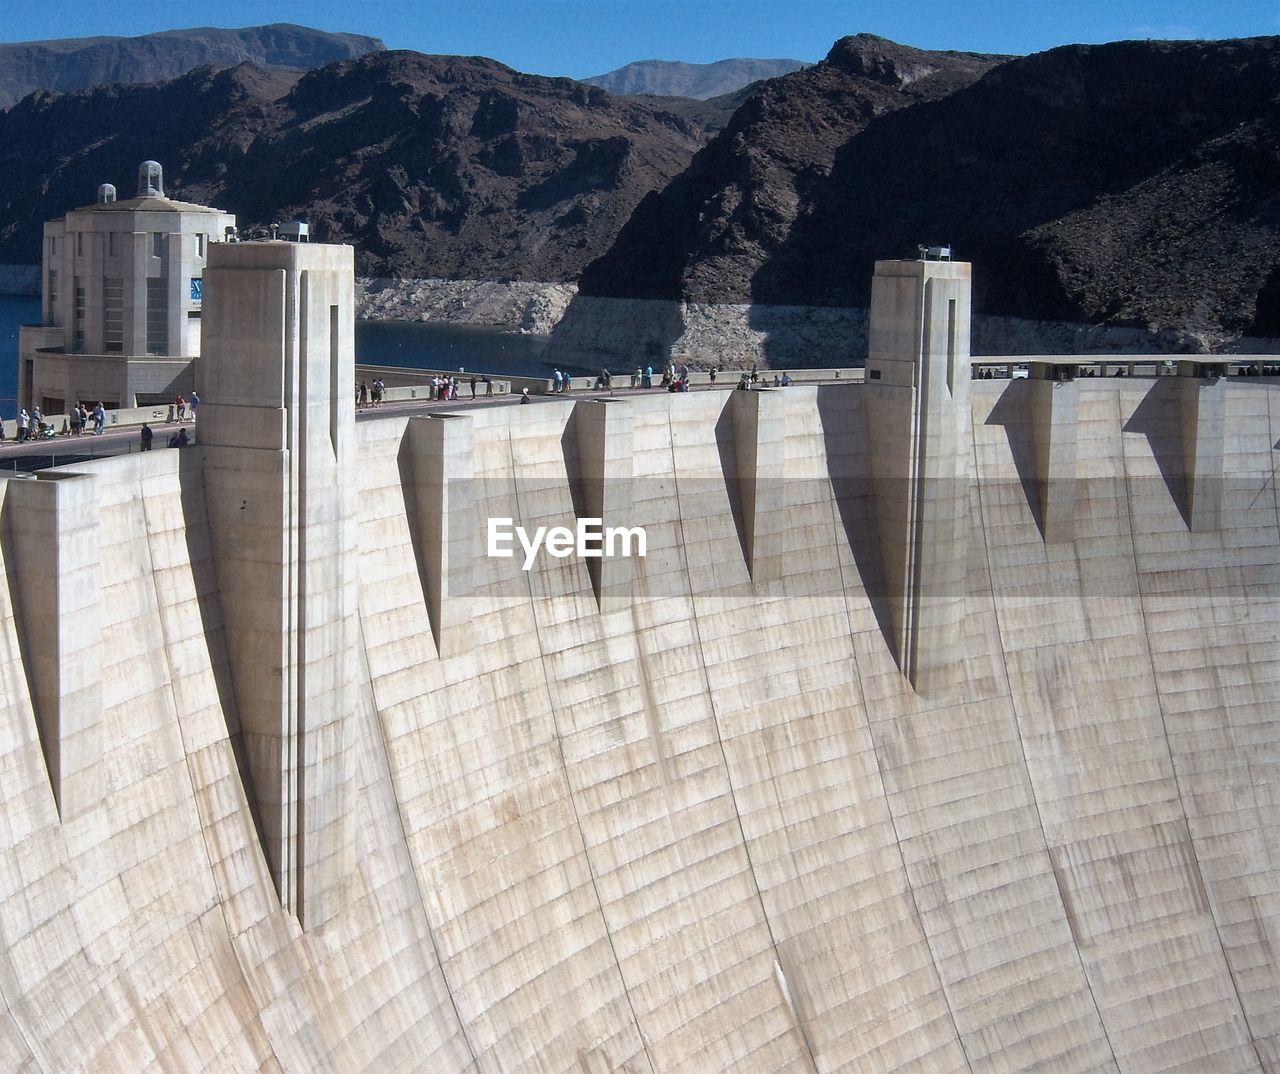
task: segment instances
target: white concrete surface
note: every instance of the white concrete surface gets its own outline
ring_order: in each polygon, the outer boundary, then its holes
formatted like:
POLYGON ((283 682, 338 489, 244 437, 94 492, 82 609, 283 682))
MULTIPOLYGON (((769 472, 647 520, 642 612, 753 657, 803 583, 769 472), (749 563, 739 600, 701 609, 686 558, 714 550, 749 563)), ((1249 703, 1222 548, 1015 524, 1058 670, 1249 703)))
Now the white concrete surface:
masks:
POLYGON ((1074 456, 1025 381, 974 381, 959 417, 965 553, 956 583, 955 683, 921 694, 899 670, 872 475, 880 452, 869 385, 796 386, 778 393, 696 393, 474 408, 461 416, 353 421, 300 387, 312 350, 332 353, 315 295, 346 277, 320 246, 306 265, 266 244, 226 273, 267 274, 274 290, 240 326, 281 325, 281 348, 220 335, 259 365, 267 356, 300 374, 278 382, 250 370, 198 448, 87 463, 54 489, 53 524, 23 517, 37 482, 0 482, 0 770, 0 1069, 23 1071, 509 1072, 1280 1071, 1280 500, 1275 481, 1280 390, 1264 379, 1231 378, 1191 422, 1173 378, 1074 381, 1074 456), (504 560, 477 554, 488 515, 509 515, 526 526, 564 524, 595 504, 648 529, 648 557, 629 563, 630 586, 578 559, 504 560), (72 659, 82 630, 99 632, 100 701, 78 701, 89 738, 59 724, 59 760, 96 789, 84 808, 59 815, 38 671, 24 657, 37 635, 72 659), (1187 517, 1188 457, 1197 483, 1221 466, 1216 528, 1187 517), (32 628, 30 563, 40 562, 60 625, 32 628), (294 811, 297 855, 280 855, 282 828, 265 799, 294 811), (1070 522, 1047 541, 1041 525, 1069 481, 1070 522), (60 588, 64 569, 89 584, 90 527, 98 534, 94 592, 60 588), (297 793, 264 795, 265 771, 297 793))

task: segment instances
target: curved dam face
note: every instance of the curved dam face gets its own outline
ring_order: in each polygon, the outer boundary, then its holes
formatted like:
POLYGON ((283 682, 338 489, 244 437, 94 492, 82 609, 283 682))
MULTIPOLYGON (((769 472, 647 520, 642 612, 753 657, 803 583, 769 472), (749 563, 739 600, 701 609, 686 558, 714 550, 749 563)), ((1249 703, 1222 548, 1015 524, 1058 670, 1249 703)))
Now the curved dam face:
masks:
MULTIPOLYGON (((547 402, 353 423, 346 383, 309 370, 270 385, 222 386, 202 408, 200 448, 113 459, 0 487, 5 582, 0 591, 4 803, 0 813, 0 1069, 17 1071, 550 1072, 868 1071, 1280 1071, 1280 507, 1275 478, 1280 392, 1267 381, 1078 380, 1066 385, 951 379, 947 477, 888 460, 871 384, 547 402), (643 558, 489 557, 483 532, 490 517, 537 529, 588 516, 646 530, 643 558)), ((327 295, 323 264, 252 266, 247 243, 220 264, 279 282, 286 346, 333 358, 347 329, 341 266, 327 295)))

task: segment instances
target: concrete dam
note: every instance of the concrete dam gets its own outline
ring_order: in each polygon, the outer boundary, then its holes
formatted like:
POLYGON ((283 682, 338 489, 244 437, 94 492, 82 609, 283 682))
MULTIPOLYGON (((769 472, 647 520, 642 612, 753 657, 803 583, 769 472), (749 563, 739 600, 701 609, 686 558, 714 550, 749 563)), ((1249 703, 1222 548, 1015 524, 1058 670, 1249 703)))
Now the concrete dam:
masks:
POLYGON ((199 446, 110 459, 1 483, 0 1071, 562 1073, 1280 1071, 1280 387, 1267 378, 1221 378, 1208 358, 1156 378, 1078 378, 1067 359, 1035 366, 1026 380, 970 378, 968 265, 919 261, 878 265, 866 383, 495 404, 356 422, 353 411, 351 250, 270 242, 212 245, 206 273, 199 446), (645 556, 488 556, 485 521, 568 528, 584 516, 646 531, 645 556))

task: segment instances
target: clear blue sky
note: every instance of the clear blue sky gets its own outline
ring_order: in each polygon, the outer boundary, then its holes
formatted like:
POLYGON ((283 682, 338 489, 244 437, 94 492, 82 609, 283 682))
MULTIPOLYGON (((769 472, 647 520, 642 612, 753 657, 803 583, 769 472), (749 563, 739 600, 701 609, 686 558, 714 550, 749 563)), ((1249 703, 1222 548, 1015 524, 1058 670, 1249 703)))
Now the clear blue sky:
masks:
POLYGON ((1061 44, 1137 38, 1215 38, 1280 34, 1280 0, 851 0, 429 0, 388 0, 353 4, 336 0, 207 0, 201 3, 176 3, 171 0, 125 0, 109 4, 72 0, 0 0, 0 41, 14 41, 99 35, 131 35, 198 25, 231 27, 287 22, 381 37, 389 48, 489 56, 526 72, 581 77, 611 70, 633 60, 656 58, 703 62, 737 56, 819 60, 839 36, 866 31, 919 47, 1007 53, 1031 53, 1061 44))

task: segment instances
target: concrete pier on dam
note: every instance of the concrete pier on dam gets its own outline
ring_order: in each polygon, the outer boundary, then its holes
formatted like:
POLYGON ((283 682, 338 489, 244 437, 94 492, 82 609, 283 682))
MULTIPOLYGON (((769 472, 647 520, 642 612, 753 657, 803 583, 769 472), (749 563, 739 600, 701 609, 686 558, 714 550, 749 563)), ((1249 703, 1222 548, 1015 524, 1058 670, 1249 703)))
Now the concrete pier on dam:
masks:
POLYGON ((0 483, 0 767, 0 1070, 29 1072, 749 1072, 1280 1071, 1280 389, 1267 378, 1225 378, 1203 357, 1155 380, 1073 378, 1067 360, 1033 366, 1027 380, 970 379, 968 265, 921 261, 878 265, 866 383, 546 402, 353 422, 352 257, 347 248, 265 242, 211 246, 206 274, 199 447, 120 457, 0 483), (644 556, 489 556, 486 520, 571 528, 583 517, 646 532, 644 556))

